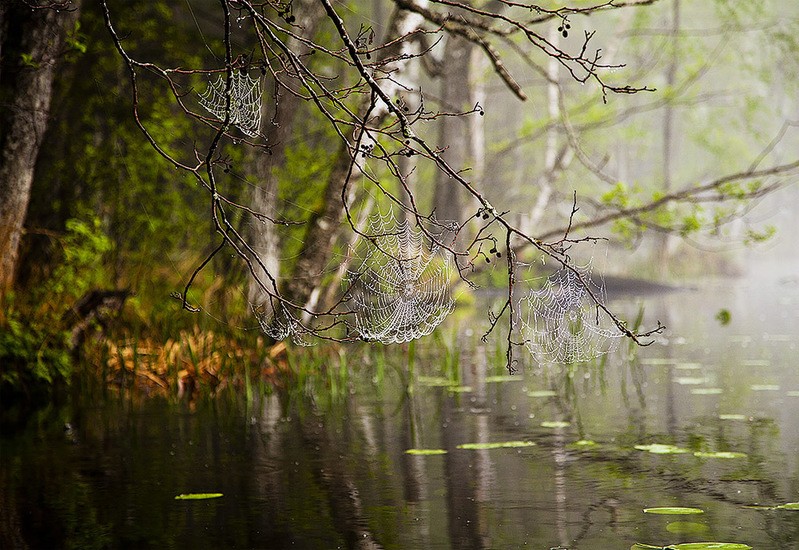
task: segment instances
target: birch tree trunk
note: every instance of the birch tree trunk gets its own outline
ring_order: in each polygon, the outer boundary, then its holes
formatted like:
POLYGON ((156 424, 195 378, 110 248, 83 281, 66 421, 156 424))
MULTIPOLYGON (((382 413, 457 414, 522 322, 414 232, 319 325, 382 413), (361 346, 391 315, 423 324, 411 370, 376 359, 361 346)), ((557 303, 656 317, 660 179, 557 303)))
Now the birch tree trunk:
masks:
MULTIPOLYGON (((314 308, 318 295, 318 289, 322 281, 326 266, 332 254, 334 243, 342 221, 344 210, 341 195, 350 174, 354 142, 351 137, 351 142, 342 144, 336 156, 322 199, 320 208, 312 214, 303 242, 302 248, 292 276, 285 279, 281 290, 284 297, 295 304, 314 308)), ((398 40, 418 28, 424 22, 420 15, 399 8, 392 16, 384 42, 398 41, 393 47, 385 49, 383 55, 387 59, 394 58, 393 67, 384 67, 385 71, 393 70, 393 75, 401 73, 407 64, 405 58, 411 47, 408 40, 398 40)), ((389 113, 385 106, 377 105, 372 112, 371 125, 375 125, 389 113)), ((399 87, 389 81, 383 81, 383 90, 388 97, 394 97, 398 93, 399 87)), ((358 111, 361 117, 368 111, 368 98, 363 102, 358 111)))
MULTIPOLYGON (((277 95, 272 102, 264 102, 262 109, 265 111, 274 107, 274 112, 262 112, 262 131, 267 138, 270 148, 269 152, 259 149, 255 163, 255 169, 258 185, 254 188, 251 203, 252 209, 274 220, 279 217, 278 199, 278 170, 285 165, 286 151, 295 132, 297 114, 305 103, 301 98, 285 89, 279 88, 274 91, 277 95)), ((267 221, 251 227, 249 242, 271 275, 277 280, 279 276, 279 242, 275 224, 267 221)), ((295 13, 301 15, 298 24, 304 30, 304 35, 310 37, 314 36, 325 13, 318 2, 305 0, 295 3, 295 13)), ((270 279, 259 266, 255 265, 258 278, 251 278, 248 290, 248 300, 254 305, 265 308, 270 307, 271 301, 258 280, 269 286, 270 279)), ((286 44, 295 52, 306 53, 310 48, 302 46, 296 38, 290 37, 286 44)), ((300 90, 301 84, 296 80, 295 92, 300 90)), ((289 79, 283 79, 283 84, 291 85, 289 79)), ((268 289, 273 292, 279 289, 268 289)))
POLYGON ((20 241, 28 207, 36 162, 48 122, 55 73, 68 31, 73 28, 78 17, 78 0, 72 2, 74 9, 56 11, 48 8, 34 9, 22 2, 11 3, 7 0, 2 0, 0 29, 4 29, 2 37, 3 66, 0 70, 0 181, 0 296, 4 296, 13 285, 18 261, 20 241))

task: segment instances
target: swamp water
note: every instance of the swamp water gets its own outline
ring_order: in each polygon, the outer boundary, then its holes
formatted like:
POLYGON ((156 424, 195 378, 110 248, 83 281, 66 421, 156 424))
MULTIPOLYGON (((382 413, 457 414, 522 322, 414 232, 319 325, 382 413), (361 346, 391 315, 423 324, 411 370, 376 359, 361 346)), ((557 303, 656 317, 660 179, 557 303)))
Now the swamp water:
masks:
POLYGON ((480 344, 477 324, 456 311, 439 336, 419 341, 409 366, 408 348, 347 347, 348 376, 333 358, 298 378, 293 388, 247 399, 230 391, 197 404, 196 410, 158 399, 132 400, 113 396, 40 412, 24 430, 0 439, 0 543, 21 548, 443 548, 628 549, 638 543, 660 546, 699 541, 738 543, 760 549, 799 549, 799 511, 773 507, 799 501, 799 287, 774 281, 754 286, 734 284, 613 303, 633 318, 642 303, 647 321, 660 320, 669 327, 666 339, 626 357, 626 347, 597 365, 544 368, 528 359, 517 377, 505 377, 501 344, 480 344), (655 507, 691 507, 702 513, 678 515, 643 512, 655 507), (222 497, 204 500, 175 500, 187 493, 222 493, 222 497), (724 308, 732 314, 726 326, 714 317, 724 308))

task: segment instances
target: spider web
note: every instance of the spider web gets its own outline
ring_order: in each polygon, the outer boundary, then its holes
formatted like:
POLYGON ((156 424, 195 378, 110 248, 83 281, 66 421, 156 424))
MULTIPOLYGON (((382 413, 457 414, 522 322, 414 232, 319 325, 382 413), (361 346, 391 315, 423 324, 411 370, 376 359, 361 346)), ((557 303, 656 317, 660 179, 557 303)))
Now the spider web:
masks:
POLYGON ((615 349, 622 334, 608 319, 591 294, 603 305, 606 300, 605 289, 594 282, 591 277, 591 263, 585 266, 572 269, 562 268, 548 277, 543 287, 538 290, 531 290, 521 301, 522 310, 527 307, 527 317, 522 319, 521 331, 526 345, 533 356, 541 362, 558 363, 577 363, 590 361, 615 349))
MULTIPOLYGON (((260 80, 252 78, 243 71, 234 71, 232 75, 232 82, 230 92, 229 122, 236 127, 243 133, 251 137, 257 137, 261 120, 261 99, 262 95, 260 80)), ((199 104, 220 121, 224 121, 226 116, 226 77, 220 75, 215 83, 209 82, 208 87, 204 93, 200 95, 199 104)))
POLYGON ((407 221, 398 222, 389 216, 378 214, 370 219, 368 233, 370 239, 363 239, 353 252, 361 262, 355 270, 348 270, 344 282, 352 299, 355 316, 355 328, 361 339, 387 344, 408 342, 430 334, 451 312, 454 304, 450 290, 451 260, 435 241, 442 242, 444 231, 430 232, 436 238, 432 241, 420 228, 412 229, 407 221))
POLYGON ((286 307, 281 301, 274 300, 272 311, 261 311, 253 305, 252 309, 258 321, 262 331, 276 341, 282 341, 290 338, 295 345, 302 346, 310 346, 311 342, 307 339, 309 332, 286 307))

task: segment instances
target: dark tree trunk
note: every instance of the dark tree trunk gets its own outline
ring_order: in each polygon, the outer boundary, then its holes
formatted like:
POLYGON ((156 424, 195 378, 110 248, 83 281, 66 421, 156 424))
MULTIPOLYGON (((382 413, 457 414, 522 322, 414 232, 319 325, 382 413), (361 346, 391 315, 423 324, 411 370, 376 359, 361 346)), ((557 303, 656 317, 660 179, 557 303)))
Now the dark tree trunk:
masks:
POLYGON ((33 9, 25 3, 0 0, 0 37, 2 41, 3 65, 0 71, 0 181, 0 296, 10 289, 14 281, 21 236, 29 202, 35 164, 47 126, 56 69, 68 31, 73 28, 78 16, 78 0, 73 0, 71 9, 57 11, 53 9, 33 9))

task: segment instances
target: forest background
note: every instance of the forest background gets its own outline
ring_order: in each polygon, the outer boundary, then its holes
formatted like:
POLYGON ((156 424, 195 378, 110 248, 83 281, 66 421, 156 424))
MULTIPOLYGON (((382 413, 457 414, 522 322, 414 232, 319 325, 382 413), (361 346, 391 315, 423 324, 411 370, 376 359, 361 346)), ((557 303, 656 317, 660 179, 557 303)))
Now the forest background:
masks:
MULTIPOLYGON (((340 298, 342 270, 359 235, 342 216, 330 186, 341 163, 342 135, 346 134, 344 165, 350 173, 358 158, 368 159, 353 125, 331 123, 313 100, 280 91, 272 74, 256 65, 258 41, 234 33, 249 24, 238 2, 108 2, 116 44, 100 2, 55 2, 44 5, 5 0, 0 9, 0 109, 0 211, 3 223, 0 385, 4 399, 46 400, 57 387, 67 385, 80 364, 110 380, 147 363, 151 388, 169 392, 196 380, 219 386, 222 372, 244 385, 251 372, 272 372, 282 367, 258 319, 266 288, 253 282, 259 268, 274 276, 282 296, 313 311, 328 311, 340 298), (262 135, 251 143, 234 129, 224 136, 212 119, 187 116, 176 97, 201 113, 197 98, 219 74, 229 74, 235 66, 263 80, 262 135), (220 246, 213 197, 188 173, 154 150, 151 140, 176 158, 194 159, 219 138, 215 172, 229 209, 229 224, 264 262, 253 272, 239 254, 220 246), (157 70, 141 72, 135 112, 149 139, 136 122, 129 69, 119 49, 155 67, 192 67, 175 95, 157 70), (234 56, 226 60, 222 5, 233 10, 234 56), (102 302, 90 314, 80 308, 88 296, 119 299, 102 302), (319 257, 319 235, 329 235, 330 249, 319 257), (31 180, 27 200, 19 200, 19 182, 31 180), (323 268, 308 270, 311 258, 323 268)), ((528 244, 560 241, 565 233, 607 239, 607 273, 669 282, 713 273, 735 274, 753 257, 745 246, 772 238, 781 207, 785 234, 797 225, 789 210, 797 191, 785 188, 797 174, 798 75, 797 6, 787 1, 758 2, 673 0, 539 5, 525 16, 545 46, 477 24, 520 6, 507 2, 469 4, 375 0, 329 4, 358 41, 357 60, 388 55, 397 10, 422 16, 417 29, 398 36, 415 46, 393 101, 407 113, 419 113, 414 128, 434 151, 398 147, 388 163, 375 163, 352 178, 351 199, 360 220, 416 199, 410 212, 455 221, 467 228, 459 268, 474 285, 508 289, 508 237, 496 226, 481 234, 485 204, 497 205, 487 225, 500 216, 533 240, 512 245, 519 259, 546 272, 547 254, 528 244), (603 64, 577 74, 557 51, 580 57, 590 36, 589 53, 601 48, 603 64), (476 199, 434 160, 438 154, 480 192, 476 199), (766 199, 775 206, 751 210, 766 199)), ((312 68, 344 90, 364 85, 330 15, 316 2, 262 5, 261 9, 312 68), (304 38, 326 46, 314 56, 304 38)), ((475 290, 461 280, 455 294, 466 304, 475 290)), ((364 92, 339 96, 343 105, 358 105, 364 92)))

